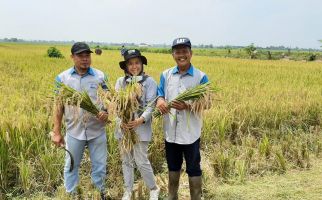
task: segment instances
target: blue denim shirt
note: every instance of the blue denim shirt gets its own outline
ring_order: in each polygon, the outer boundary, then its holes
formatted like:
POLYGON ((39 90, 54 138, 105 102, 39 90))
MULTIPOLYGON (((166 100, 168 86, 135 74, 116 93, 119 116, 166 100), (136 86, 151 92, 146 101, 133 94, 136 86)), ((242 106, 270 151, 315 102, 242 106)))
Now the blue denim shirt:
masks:
MULTIPOLYGON (((140 141, 151 141, 152 135, 152 129, 151 125, 152 119, 152 114, 155 104, 153 101, 155 101, 157 92, 157 84, 152 77, 148 77, 142 84, 142 90, 141 103, 140 107, 144 108, 144 112, 140 115, 140 113, 135 113, 135 118, 144 117, 145 121, 146 122, 142 124, 135 129, 135 131, 139 136, 140 141)), ((119 118, 116 121, 116 126, 115 135, 116 139, 120 139, 122 136, 122 131, 120 127, 121 121, 119 118)), ((124 77, 120 77, 116 82, 115 89, 118 90, 125 87, 124 81, 124 77)))
MULTIPOLYGON (((75 138, 81 140, 90 140, 95 138, 105 133, 105 123, 99 121, 96 117, 80 108, 78 113, 76 112, 75 107, 66 105, 64 107, 64 117, 66 125, 66 133, 75 138)), ((85 75, 81 76, 77 73, 74 67, 72 67, 56 76, 56 81, 63 83, 74 89, 78 91, 86 91, 89 95, 92 101, 97 104, 97 91, 98 87, 102 87, 103 89, 107 90, 106 82, 107 78, 103 72, 94 68, 90 67, 85 75)), ((103 105, 98 105, 101 109, 103 105)))
MULTIPOLYGON (((202 119, 189 110, 185 110, 179 111, 175 109, 171 108, 170 111, 171 114, 164 115, 164 123, 163 123, 166 141, 168 142, 180 144, 191 144, 201 137, 202 119)), ((164 71, 161 75, 160 79, 160 83, 158 87, 158 96, 164 98, 168 102, 174 99, 181 93, 188 89, 204 83, 208 82, 208 78, 206 74, 198 69, 191 65, 187 72, 184 74, 180 74, 177 66, 171 68, 164 71)))

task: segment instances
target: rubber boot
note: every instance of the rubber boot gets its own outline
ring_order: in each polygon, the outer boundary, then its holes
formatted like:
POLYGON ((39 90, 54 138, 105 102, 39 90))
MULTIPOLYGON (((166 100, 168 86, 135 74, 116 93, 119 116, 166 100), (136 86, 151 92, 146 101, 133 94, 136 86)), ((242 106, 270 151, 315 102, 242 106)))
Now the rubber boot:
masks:
POLYGON ((200 176, 195 176, 193 177, 189 177, 189 181, 190 193, 191 200, 201 200, 202 184, 202 177, 200 176))
POLYGON ((180 171, 169 171, 169 176, 168 191, 169 195, 168 196, 168 200, 178 200, 178 193, 179 183, 180 175, 180 171))

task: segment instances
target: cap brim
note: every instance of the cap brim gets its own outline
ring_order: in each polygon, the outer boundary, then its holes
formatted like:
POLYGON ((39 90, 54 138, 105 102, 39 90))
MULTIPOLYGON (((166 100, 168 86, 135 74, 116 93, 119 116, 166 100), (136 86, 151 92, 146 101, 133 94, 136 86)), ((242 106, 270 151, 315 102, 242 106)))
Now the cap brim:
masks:
POLYGON ((172 49, 177 47, 180 46, 185 46, 191 48, 191 46, 187 44, 175 44, 177 45, 173 45, 172 48, 172 49))
POLYGON ((143 64, 146 65, 147 65, 147 60, 145 56, 140 56, 141 59, 143 64))
POLYGON ((129 58, 125 61, 123 61, 119 62, 119 65, 121 69, 125 70, 126 68, 126 63, 129 59, 133 58, 138 57, 141 59, 142 63, 142 64, 147 65, 147 60, 145 56, 140 56, 135 55, 128 57, 129 58))
POLYGON ((73 53, 75 54, 79 54, 84 52, 93 53, 90 49, 81 49, 73 53))

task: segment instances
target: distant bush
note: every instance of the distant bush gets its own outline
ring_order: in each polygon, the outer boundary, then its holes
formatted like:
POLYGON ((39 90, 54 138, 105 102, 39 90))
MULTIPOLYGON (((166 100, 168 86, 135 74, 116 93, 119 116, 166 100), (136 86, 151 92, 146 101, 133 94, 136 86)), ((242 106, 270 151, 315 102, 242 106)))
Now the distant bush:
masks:
POLYGON ((255 59, 256 57, 256 53, 257 53, 256 49, 258 49, 253 45, 255 44, 252 44, 244 48, 245 52, 249 55, 250 59, 255 59))
POLYGON ((55 58, 64 58, 64 57, 60 51, 56 48, 54 47, 50 47, 49 49, 48 47, 47 53, 48 57, 55 58))
POLYGON ((316 54, 310 54, 307 58, 306 60, 309 61, 315 61, 317 56, 316 54))
POLYGON ((270 51, 267 51, 267 59, 270 60, 272 59, 272 55, 270 51))
POLYGON ((101 55, 102 54, 102 50, 100 48, 96 48, 95 51, 96 56, 97 55, 101 55))

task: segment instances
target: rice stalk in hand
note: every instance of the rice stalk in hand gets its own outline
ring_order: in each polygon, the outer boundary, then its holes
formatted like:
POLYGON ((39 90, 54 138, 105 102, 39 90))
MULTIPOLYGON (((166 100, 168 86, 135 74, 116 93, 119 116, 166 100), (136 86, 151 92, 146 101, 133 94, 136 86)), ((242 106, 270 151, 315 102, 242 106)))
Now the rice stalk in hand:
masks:
MULTIPOLYGON (((208 109, 211 105, 213 93, 219 90, 218 89, 214 87, 211 86, 209 82, 208 83, 202 84, 188 89, 182 93, 180 94, 173 100, 168 103, 168 109, 172 108, 172 105, 173 101, 189 102, 191 106, 191 111, 196 114, 200 116, 203 110, 208 109)), ((159 117, 163 114, 157 109, 156 109, 153 114, 154 117, 159 117)))
POLYGON ((117 91, 112 88, 113 87, 108 87, 109 89, 107 93, 104 89, 103 89, 99 87, 97 91, 98 99, 98 103, 103 105, 103 107, 107 109, 110 116, 116 116, 116 112, 117 108, 116 107, 116 103, 117 91))
MULTIPOLYGON (((126 124, 131 121, 135 120, 135 114, 139 109, 139 104, 140 106, 139 100, 142 95, 142 88, 140 84, 134 81, 130 83, 125 87, 117 91, 110 88, 109 94, 99 94, 100 98, 105 106, 109 106, 109 112, 111 115, 115 114, 121 120, 122 124, 126 124)), ((121 125, 120 129, 121 128, 123 136, 121 139, 121 148, 124 153, 132 150, 134 145, 138 142, 138 137, 134 129, 129 129, 125 126, 121 125)))
POLYGON ((58 93, 55 100, 56 100, 56 104, 61 105, 67 104, 68 105, 74 106, 78 108, 81 108, 92 114, 96 116, 99 112, 99 110, 95 104, 93 103, 88 94, 86 91, 80 92, 62 83, 58 82, 57 81, 57 85, 59 89, 58 93))
POLYGON ((219 90, 214 88, 209 87, 206 91, 202 97, 197 100, 191 101, 190 105, 190 109, 192 112, 200 117, 202 116, 203 111, 210 109, 212 106, 213 100, 214 102, 215 91, 219 90))
MULTIPOLYGON (((131 121, 135 120, 135 114, 138 110, 140 105, 139 100, 142 94, 142 89, 140 84, 135 82, 131 83, 129 83, 125 88, 118 91, 118 95, 116 97, 116 110, 118 115, 122 122, 122 123, 126 124, 131 121)), ((121 126, 122 131, 123 135, 121 142, 122 151, 127 152, 131 151, 132 150, 134 145, 138 142, 138 137, 136 133, 135 134, 135 130, 126 128, 123 126, 121 126)))

